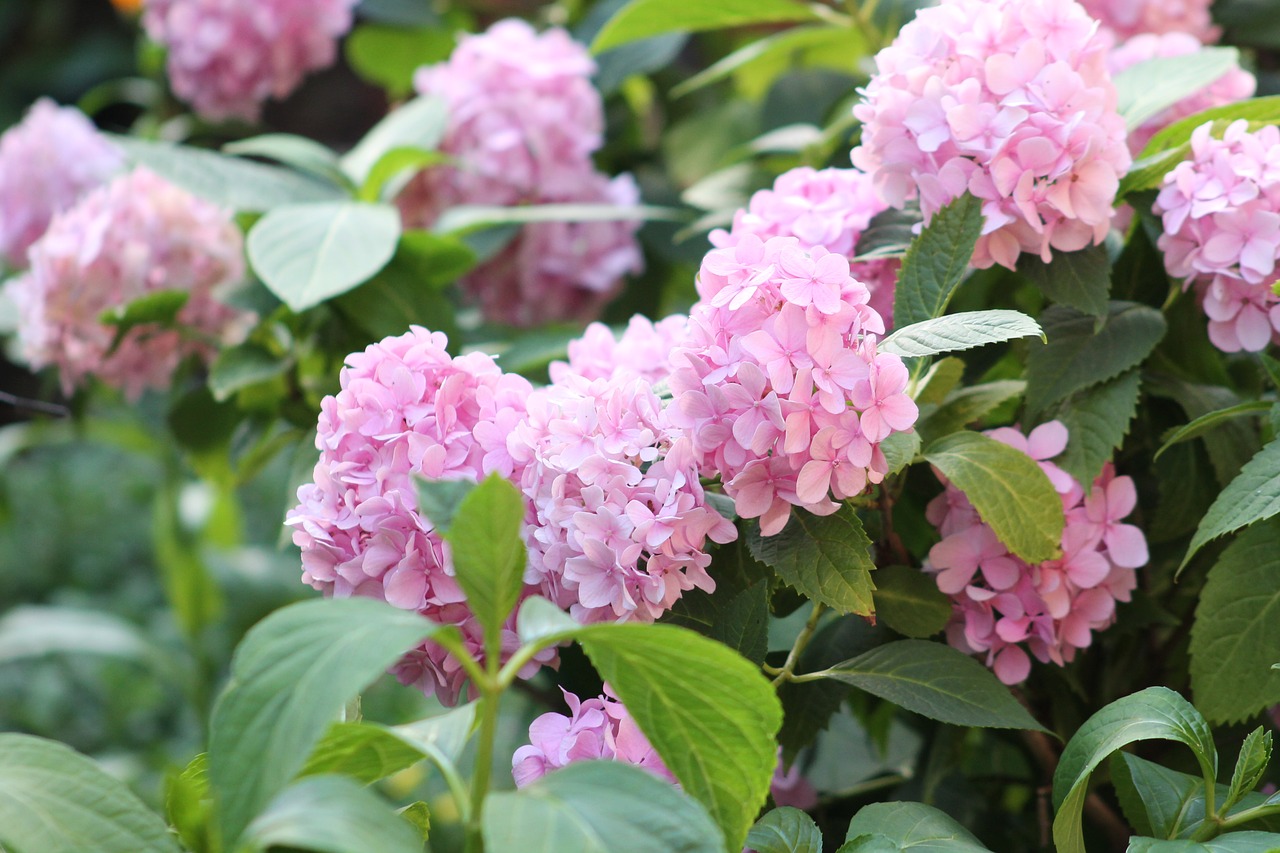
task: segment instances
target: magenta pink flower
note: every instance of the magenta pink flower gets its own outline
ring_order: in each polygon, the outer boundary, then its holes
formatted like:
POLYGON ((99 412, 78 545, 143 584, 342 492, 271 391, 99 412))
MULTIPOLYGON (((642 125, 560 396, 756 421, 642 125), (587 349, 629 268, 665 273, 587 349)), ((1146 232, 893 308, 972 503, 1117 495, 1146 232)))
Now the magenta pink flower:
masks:
POLYGON ((1107 627, 1114 621, 1116 601, 1128 601, 1136 583, 1134 570, 1148 561, 1145 537, 1136 526, 1120 523, 1136 507, 1136 495, 1131 478, 1117 476, 1109 462, 1087 495, 1075 480, 1048 460, 1064 451, 1069 436, 1063 424, 1051 420, 1026 436, 1012 427, 993 430, 988 435, 1031 456, 1050 477, 1062 498, 1066 522, 1061 541, 1062 557, 1032 566, 1010 552, 955 485, 945 482, 946 490, 929 504, 927 515, 944 537, 931 551, 923 570, 935 574, 939 589, 952 597, 953 616, 947 631, 949 643, 964 652, 985 653, 986 662, 1005 684, 1016 684, 1030 675, 1030 656, 1062 666, 1091 643, 1093 632, 1107 627))
POLYGON ((24 355, 34 367, 57 366, 65 393, 83 384, 91 375, 137 399, 145 388, 166 388, 181 360, 191 355, 209 361, 220 343, 232 342, 243 333, 247 316, 218 302, 219 291, 238 283, 243 275, 242 237, 229 212, 197 198, 142 168, 90 192, 67 211, 56 215, 45 233, 29 250, 30 270, 10 284, 9 291, 20 312, 19 338, 24 355), (131 329, 112 351, 116 328, 101 323, 101 314, 154 292, 167 290, 184 291, 190 296, 177 316, 177 329, 144 324, 131 329))
POLYGON ((142 21, 150 38, 168 48, 168 71, 174 92, 204 117, 214 120, 233 118, 257 121, 264 100, 288 96, 308 73, 329 66, 335 61, 337 40, 351 28, 356 0, 147 0, 142 21))
POLYGON ((1171 33, 1188 34, 1205 43, 1216 42, 1222 31, 1213 25, 1210 13, 1211 0, 1079 0, 1084 9, 1119 41, 1144 34, 1161 35, 1171 33))
POLYGON ((1229 125, 1222 139, 1214 139, 1212 124, 1203 125, 1192 134, 1192 155, 1166 176, 1153 210, 1163 219, 1164 231, 1158 241, 1169 275, 1183 280, 1185 289, 1196 284, 1208 321, 1208 334, 1214 345, 1226 352, 1263 350, 1275 339, 1280 328, 1280 300, 1271 289, 1280 252, 1280 129, 1268 125, 1251 134, 1248 123, 1242 119, 1229 125))
POLYGON ((985 222, 972 262, 982 269, 996 263, 1013 269, 1021 252, 1035 253, 1048 262, 1055 250, 1069 252, 1103 240, 1109 229, 1119 180, 1131 165, 1123 122, 1116 110, 1116 95, 1105 66, 1107 40, 1095 34, 1095 26, 1073 0, 942 0, 939 6, 923 9, 876 58, 877 68, 854 115, 864 123, 861 146, 853 151, 853 164, 869 173, 885 199, 898 208, 917 196, 926 222, 943 206, 966 191, 981 199, 985 222))
POLYGON ((58 106, 48 99, 41 99, 32 106, 21 123, 7 130, 0 138, 0 257, 11 267, 21 269, 27 267, 27 250, 45 231, 54 215, 70 207, 85 193, 105 183, 124 166, 123 154, 102 136, 85 116, 74 108, 58 106))

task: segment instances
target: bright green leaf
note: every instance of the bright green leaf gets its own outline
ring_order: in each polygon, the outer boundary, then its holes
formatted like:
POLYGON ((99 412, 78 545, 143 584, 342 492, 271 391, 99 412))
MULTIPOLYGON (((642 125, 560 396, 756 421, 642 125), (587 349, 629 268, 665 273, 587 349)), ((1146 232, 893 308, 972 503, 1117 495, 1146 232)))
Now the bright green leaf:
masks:
POLYGON ((1117 202, 1132 193, 1155 189, 1163 184, 1165 177, 1181 162, 1186 158, 1190 151, 1190 143, 1183 143, 1182 145, 1147 156, 1136 161, 1133 166, 1121 180, 1117 193, 1117 202))
POLYGON ((1196 842, 1184 839, 1172 840, 1164 840, 1148 838, 1131 838, 1126 853, 1276 853, 1280 848, 1280 834, 1250 831, 1228 833, 1204 842, 1196 842))
POLYGON ((872 592, 876 588, 870 574, 875 568, 870 552, 871 543, 852 507, 844 503, 837 512, 826 516, 817 516, 800 509, 793 510, 791 518, 780 533, 767 537, 761 536, 758 527, 753 526, 748 534, 748 544, 753 557, 774 569, 782 580, 812 600, 818 601, 840 612, 867 615, 873 612, 872 592))
POLYGON ((1189 141, 1195 129, 1211 121, 1233 121, 1241 119, 1263 124, 1280 123, 1280 94, 1250 99, 1211 108, 1179 120, 1160 130, 1148 143, 1140 155, 1146 157, 1162 151, 1177 148, 1189 141))
POLYGON ((340 168, 337 154, 322 144, 302 136, 282 133, 270 133, 228 143, 222 149, 225 153, 240 156, 254 156, 272 160, 327 181, 348 190, 352 189, 351 183, 340 168))
POLYGON ((124 305, 112 307, 102 312, 98 320, 104 324, 117 327, 117 333, 122 334, 139 325, 152 324, 170 327, 176 320, 179 313, 189 300, 190 293, 182 290, 162 290, 146 294, 124 305))
POLYGON ((1246 464, 1237 476, 1217 497, 1202 520, 1191 542, 1182 564, 1183 567, 1204 544, 1218 537, 1280 514, 1280 439, 1276 439, 1265 446, 1246 464))
POLYGON ((898 473, 914 461, 918 456, 922 447, 922 440, 921 435, 918 431, 914 430, 910 432, 895 432, 880 443, 880 449, 885 457, 888 468, 886 474, 891 475, 898 473))
POLYGON ((593 53, 599 53, 629 42, 670 32, 697 32, 753 24, 816 20, 817 16, 806 4, 789 0, 700 0, 696 4, 681 0, 632 0, 601 29, 591 46, 593 53))
POLYGON ((823 847, 822 835, 812 818, 800 809, 789 807, 782 807, 771 810, 758 820, 747 835, 746 846, 758 853, 822 853, 823 847))
POLYGON ((358 193, 360 200, 374 202, 384 199, 390 201, 412 173, 433 166, 448 162, 450 158, 439 152, 413 147, 397 147, 386 151, 375 163, 370 170, 358 193))
POLYGON ((388 152, 402 148, 433 150, 443 137, 448 121, 448 105, 440 98, 424 96, 414 99, 392 111, 368 132, 341 161, 342 169, 357 186, 363 186, 377 164, 388 152))
POLYGON ((937 808, 919 802, 872 803, 860 809, 849 824, 846 839, 851 841, 866 835, 878 835, 891 841, 894 846, 885 848, 864 846, 853 848, 859 851, 900 851, 909 850, 915 853, 984 853, 988 850, 977 838, 951 817, 937 808))
POLYGON ((1242 745, 1231 779, 1226 804, 1233 805, 1258 784, 1269 765, 1272 753, 1272 734, 1260 726, 1247 735, 1242 745))
POLYGON ((1083 484, 1091 484, 1114 453, 1122 444, 1136 413, 1141 390, 1141 370, 1133 369, 1112 380, 1080 391, 1053 407, 1046 415, 1045 420, 1057 419, 1067 427, 1070 439, 1064 452, 1052 461, 1083 484))
POLYGON ((969 193, 965 193, 938 211, 920 235, 913 240, 904 257, 895 292, 894 317, 896 326, 904 327, 943 315, 952 295, 967 271, 983 222, 980 202, 969 193))
POLYGON ((908 637, 922 639, 932 636, 943 630, 950 618, 952 610, 950 599, 938 589, 934 578, 913 567, 903 566, 889 566, 878 570, 876 574, 875 609, 878 618, 895 631, 908 637))
POLYGON ((1013 553, 1032 563, 1053 559, 1058 553, 1064 522, 1061 498, 1037 463, 1024 453, 986 436, 971 432, 958 432, 935 441, 925 448, 924 457, 964 493, 996 535, 1013 553))
POLYGON ((957 357, 951 356, 934 362, 920 379, 917 386, 916 401, 921 406, 930 404, 939 405, 957 388, 963 376, 966 367, 964 361, 957 357))
POLYGON ((340 776, 315 776, 298 781, 278 795, 245 831, 243 842, 259 850, 277 846, 328 853, 422 853, 422 842, 414 826, 396 814, 385 800, 353 780, 340 776))
POLYGON ((1005 403, 1021 396, 1025 391, 1026 383, 1020 380, 1001 380, 973 386, 959 388, 949 394, 938 408, 922 416, 916 427, 922 438, 927 442, 952 434, 982 418, 1005 403))
POLYGON ((1100 244, 1072 252, 1055 254, 1052 261, 1046 265, 1036 254, 1024 253, 1018 258, 1017 271, 1029 279, 1052 301, 1069 306, 1090 315, 1101 316, 1107 312, 1111 280, 1111 267, 1106 246, 1100 244))
POLYGON ((1239 66, 1239 53, 1235 48, 1207 47, 1193 54, 1170 57, 1156 57, 1137 64, 1116 74, 1114 80, 1117 93, 1117 109, 1131 132, 1159 113, 1205 87, 1239 66))
MULTIPOLYGON (((447 59, 455 45, 454 33, 438 23, 424 26, 406 26, 401 22, 395 22, 401 25, 387 25, 379 23, 367 23, 356 27, 345 40, 344 52, 349 65, 361 78, 386 89, 389 95, 396 100, 413 93, 413 76, 418 68, 447 59)), ((430 10, 430 6, 421 0, 414 3, 418 8, 430 10)))
POLYGON ((290 359, 278 356, 255 343, 247 343, 224 349, 217 356, 210 368, 208 382, 210 391, 217 402, 224 402, 241 390, 252 385, 272 379, 284 373, 290 366, 290 359))
POLYGON ((671 98, 676 99, 720 81, 756 63, 765 62, 780 57, 788 61, 795 53, 811 48, 832 45, 855 47, 863 42, 863 37, 855 30, 822 24, 808 26, 795 26, 750 42, 671 88, 671 98))
POLYGON ((1195 418, 1187 424, 1171 431, 1153 457, 1158 459, 1168 448, 1179 443, 1200 437, 1222 424, 1236 418, 1263 414, 1269 412, 1275 404, 1270 401, 1248 401, 1213 411, 1195 418))
POLYGON ((958 313, 923 321, 907 326, 900 326, 879 344, 880 351, 904 357, 917 357, 964 350, 976 347, 1023 337, 1044 337, 1040 327, 1034 320, 1018 311, 1000 309, 958 313))

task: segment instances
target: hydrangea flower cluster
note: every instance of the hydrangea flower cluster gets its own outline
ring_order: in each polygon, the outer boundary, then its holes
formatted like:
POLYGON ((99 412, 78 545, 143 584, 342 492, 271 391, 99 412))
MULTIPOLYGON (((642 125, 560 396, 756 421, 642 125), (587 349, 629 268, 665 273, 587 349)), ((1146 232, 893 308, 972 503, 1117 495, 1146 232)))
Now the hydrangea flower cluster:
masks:
POLYGON ((31 268, 11 285, 10 292, 20 314, 19 337, 23 352, 34 368, 57 365, 64 390, 69 392, 92 375, 136 398, 146 387, 166 388, 180 360, 192 354, 211 359, 218 340, 228 341, 240 331, 244 315, 216 300, 217 291, 240 281, 243 275, 242 238, 229 211, 203 201, 141 167, 84 196, 74 207, 54 217, 46 233, 28 250, 31 268), (112 348, 117 328, 101 323, 101 313, 163 289, 185 291, 190 296, 176 317, 178 328, 160 328, 151 323, 135 326, 112 348))
POLYGON ((827 251, 848 257, 851 261, 851 274, 870 289, 870 305, 881 317, 887 327, 891 327, 894 291, 901 260, 896 258, 871 259, 854 262, 859 239, 873 217, 890 207, 876 192, 869 175, 854 169, 829 168, 821 171, 799 166, 777 177, 772 188, 755 192, 747 208, 736 211, 730 231, 717 229, 710 234, 711 243, 719 248, 732 247, 747 233, 764 240, 779 236, 795 237, 806 250, 822 245, 827 251))
POLYGON ((1123 121, 1116 110, 1116 94, 1106 69, 1107 40, 1096 33, 1096 25, 1073 0, 943 0, 937 7, 923 9, 876 58, 877 69, 854 113, 864 124, 861 146, 853 151, 853 165, 871 174, 882 196, 896 208, 917 195, 926 223, 944 205, 967 191, 981 200, 985 223, 971 262, 981 269, 997 264, 1013 269, 1021 252, 1036 253, 1047 263, 1055 251, 1074 251, 1106 238, 1119 179, 1131 166, 1123 121))
MULTIPOLYGON (((444 210, 460 204, 514 206, 530 204, 579 203, 633 206, 639 203, 638 188, 628 175, 611 180, 596 170, 591 155, 602 145, 603 111, 601 98, 589 79, 596 67, 587 50, 559 28, 539 34, 526 22, 513 19, 498 22, 483 34, 464 36, 448 62, 419 69, 414 82, 419 93, 444 99, 450 115, 440 150, 454 158, 454 165, 432 167, 414 178, 396 200, 407 225, 429 228, 444 210)), ((500 254, 463 278, 463 288, 491 320, 517 325, 532 325, 558 319, 590 320, 616 292, 625 274, 640 271, 642 260, 635 238, 636 222, 530 223, 500 254)))
POLYGON ((1212 0, 1079 0, 1084 9, 1117 39, 1122 40, 1143 34, 1186 33, 1205 43, 1216 42, 1221 34, 1220 28, 1213 26, 1210 11, 1212 0))
MULTIPOLYGON (((493 471, 511 478, 515 469, 506 448, 506 437, 523 416, 531 385, 519 376, 504 374, 490 357, 479 352, 453 358, 447 351, 447 336, 414 326, 406 335, 388 338, 348 357, 340 378, 341 391, 323 400, 316 442, 321 454, 314 470, 314 481, 298 489, 299 506, 290 512, 285 522, 294 528, 293 540, 303 551, 303 581, 333 597, 370 596, 461 629, 469 651, 482 654, 482 634, 455 579, 449 551, 429 518, 418 511, 413 475, 439 480, 479 480, 493 471)), ((451 703, 456 701, 466 676, 438 645, 427 643, 399 663, 397 676, 451 703)), ((512 652, 519 644, 511 625, 503 638, 512 652)), ((555 655, 551 652, 529 666, 526 678, 555 655)))
POLYGON ((307 73, 330 66, 335 61, 337 40, 352 27, 354 7, 359 0, 146 0, 143 22, 149 37, 168 48, 167 69, 174 92, 208 120, 235 118, 257 121, 263 102, 272 97, 281 98, 293 91, 307 73))
POLYGON ((124 166, 123 154, 100 134, 94 126, 78 109, 58 106, 48 99, 41 99, 32 106, 21 123, 7 130, 0 138, 0 255, 11 268, 26 268, 27 250, 45 231, 54 215, 70 207, 86 192, 102 185, 124 166))
POLYGON ((1163 232, 1158 241, 1169 275, 1200 286, 1211 342, 1225 352, 1264 350, 1280 331, 1280 300, 1270 288, 1277 278, 1276 264, 1280 254, 1280 128, 1268 125, 1251 134, 1248 123, 1242 119, 1229 125, 1222 139, 1214 139, 1212 124, 1202 126, 1191 135, 1192 154, 1166 176, 1153 210, 1163 220, 1163 232))
POLYGON ((698 471, 718 474, 742 517, 759 517, 765 536, 781 531, 795 505, 821 515, 836 511, 839 501, 882 479, 888 468, 878 444, 893 433, 911 429, 919 412, 905 391, 909 375, 899 357, 876 352, 875 336, 884 332, 883 320, 869 305, 869 289, 850 275, 848 258, 819 247, 806 251, 794 237, 759 238, 747 233, 732 247, 712 250, 703 261, 697 285, 701 299, 690 312, 688 336, 673 352, 671 421, 687 431, 698 471))
POLYGON ((1109 462, 1087 495, 1077 481, 1050 461, 1065 449, 1069 432, 1059 421, 1050 421, 1024 435, 1015 428, 1000 428, 986 434, 1027 454, 1039 464, 1061 497, 1067 523, 1061 538, 1062 558, 1031 565, 1013 554, 982 519, 963 493, 939 474, 947 488, 927 507, 927 516, 944 538, 932 549, 924 569, 934 574, 939 589, 953 598, 953 616, 946 634, 951 645, 965 652, 985 654, 987 663, 1004 684, 1017 684, 1029 676, 1031 652, 1039 661, 1064 665, 1091 642, 1092 633, 1114 622, 1116 601, 1128 601, 1136 585, 1135 570, 1149 560, 1145 538, 1139 528, 1121 522, 1136 506, 1136 492, 1131 478, 1117 475, 1109 462))
MULTIPOLYGON (((1256 77, 1237 65, 1228 72, 1149 120, 1129 134, 1128 141, 1130 152, 1136 157, 1159 130, 1179 120, 1211 108, 1241 101, 1252 97, 1256 89, 1256 77)), ((1198 52, 1204 46, 1194 36, 1178 32, 1172 32, 1161 35, 1147 34, 1135 36, 1111 51, 1108 57, 1109 71, 1114 75, 1149 59, 1184 56, 1198 52)))
POLYGON ((672 315, 656 323, 637 314, 629 322, 621 337, 616 337, 608 327, 600 323, 591 323, 581 337, 568 344, 568 362, 553 362, 548 372, 554 383, 564 382, 573 374, 590 380, 611 378, 623 371, 632 373, 655 385, 666 382, 670 374, 670 353, 687 334, 688 318, 683 315, 672 315))

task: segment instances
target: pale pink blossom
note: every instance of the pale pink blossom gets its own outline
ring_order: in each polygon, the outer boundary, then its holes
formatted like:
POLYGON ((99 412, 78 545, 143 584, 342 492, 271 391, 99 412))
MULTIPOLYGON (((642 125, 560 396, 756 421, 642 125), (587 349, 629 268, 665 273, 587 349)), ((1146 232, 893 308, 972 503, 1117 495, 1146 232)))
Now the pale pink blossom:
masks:
POLYGON ((632 317, 622 334, 618 337, 603 323, 590 323, 582 336, 568 343, 568 362, 556 361, 550 365, 549 374, 553 383, 563 382, 571 375, 578 375, 590 380, 611 378, 621 372, 631 372, 654 384, 664 382, 670 373, 670 355, 673 348, 684 336, 688 321, 685 315, 669 316, 656 323, 640 315, 632 317))
POLYGON ((1186 33, 1205 43, 1216 42, 1222 31, 1213 25, 1210 10, 1213 0, 1079 0, 1087 13, 1101 22, 1102 27, 1121 40, 1144 34, 1186 33))

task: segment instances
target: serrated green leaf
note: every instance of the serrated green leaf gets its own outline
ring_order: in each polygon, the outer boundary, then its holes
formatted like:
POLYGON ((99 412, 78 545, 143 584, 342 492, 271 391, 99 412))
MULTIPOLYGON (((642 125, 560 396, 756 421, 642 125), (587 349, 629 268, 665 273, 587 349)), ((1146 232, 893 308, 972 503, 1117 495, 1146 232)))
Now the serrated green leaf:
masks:
POLYGON ((1198 704, 1210 719, 1225 722, 1243 719, 1280 701, 1280 672, 1271 671, 1280 644, 1280 520, 1273 520, 1249 529, 1225 550, 1210 572, 1200 597, 1191 636, 1191 685, 1198 704))
POLYGON ((591 46, 592 52, 597 54, 633 41, 670 32, 697 32, 753 24, 816 20, 818 16, 806 4, 789 0, 701 0, 697 3, 689 3, 682 0, 631 0, 598 33, 591 46))
POLYGON ((1247 401, 1230 407, 1213 411, 1195 418, 1189 423, 1170 432, 1159 449, 1155 453, 1154 458, 1158 459, 1166 450, 1179 443, 1200 437, 1226 422, 1237 418, 1265 413, 1270 411, 1274 404, 1269 401, 1247 401))
POLYGON ((1107 312, 1111 281, 1111 266, 1106 246, 1100 244, 1072 252, 1055 254, 1052 261, 1046 265, 1036 254, 1022 253, 1017 264, 1017 271, 1028 278, 1053 302, 1063 304, 1093 316, 1102 316, 1107 312))
POLYGON ((641 769, 617 762, 589 761, 570 764, 517 791, 492 793, 486 798, 483 815, 484 850, 490 853, 607 853, 624 850, 630 853, 722 853, 725 849, 723 835, 698 803, 641 769))
POLYGON ((262 850, 277 846, 328 853, 363 853, 374 850, 384 853, 421 853, 422 842, 414 826, 396 814, 385 800, 353 780, 340 776, 315 776, 298 781, 280 793, 248 827, 244 835, 245 843, 262 850))
POLYGON ((1136 413, 1141 390, 1141 370, 1133 369, 1110 381, 1077 392, 1047 412, 1044 420, 1057 419, 1067 427, 1070 438, 1066 450, 1053 462, 1083 484, 1091 484, 1114 453, 1122 444, 1136 413))
POLYGON ((762 537, 754 525, 748 534, 748 545, 753 556, 773 569, 783 581, 809 598, 822 603, 841 613, 871 614, 874 607, 872 593, 875 587, 871 574, 875 567, 870 554, 871 543, 852 507, 844 503, 837 512, 827 516, 816 516, 801 509, 793 510, 791 519, 779 534, 762 537))
POLYGON ((813 675, 846 683, 921 715, 954 725, 1044 730, 987 668, 970 657, 942 643, 908 639, 889 643, 813 675))
POLYGON ((60 743, 26 734, 0 734, 0 843, 15 853, 80 853, 91 850, 95 853, 178 853, 178 847, 163 821, 134 796, 123 782, 107 774, 92 761, 60 743))
POLYGON ((918 431, 914 430, 910 432, 895 432, 881 442, 880 449, 885 457, 888 468, 886 474, 891 475, 898 473, 914 461, 919 454, 922 446, 922 438, 918 431))
POLYGON ((904 357, 918 357, 964 350, 1023 337, 1044 337, 1040 327, 1034 320, 1018 311, 1006 310, 986 310, 947 315, 906 326, 900 326, 879 344, 880 351, 904 357))
POLYGON ((1233 772, 1225 805, 1233 805, 1254 788, 1260 781, 1270 762, 1272 751, 1272 734, 1259 727, 1248 734, 1243 743, 1233 772))
POLYGON ((1239 52, 1233 48, 1206 47, 1193 54, 1170 57, 1156 57, 1134 65, 1116 74, 1114 78, 1117 94, 1117 109, 1131 132, 1149 119, 1213 82, 1239 65, 1239 52))
POLYGON ((1216 775, 1217 761, 1212 734, 1200 713, 1178 694, 1164 687, 1151 687, 1111 703, 1090 717, 1077 731, 1065 748, 1054 775, 1053 796, 1056 812, 1053 827, 1054 842, 1059 853, 1084 853, 1082 811, 1091 772, 1113 752, 1134 742, 1156 739, 1182 742, 1191 748, 1205 776, 1211 778, 1216 775))
POLYGON ((1202 546, 1213 539, 1260 521, 1266 520, 1280 513, 1280 438, 1264 446, 1243 468, 1235 479, 1219 494, 1200 523, 1181 565, 1184 567, 1202 546))
POLYGON ((751 557, 741 537, 737 542, 722 546, 714 552, 709 572, 716 582, 714 594, 697 589, 686 591, 673 606, 665 621, 693 629, 728 646, 755 663, 763 663, 767 651, 769 604, 773 575, 771 570, 751 557))
POLYGON ((823 853, 822 835, 813 819, 803 811, 789 806, 772 809, 759 819, 749 832, 746 840, 747 846, 758 853, 823 853))
POLYGON ((392 206, 352 202, 326 202, 300 205, 283 205, 272 209, 254 225, 248 236, 246 247, 250 263, 268 289, 295 311, 299 312, 346 292, 372 277, 392 259, 401 233, 399 212, 392 206))
POLYGON ((980 202, 969 193, 965 193, 934 214, 931 221, 911 244, 904 257, 895 292, 894 318, 896 326, 903 327, 934 318, 942 315, 954 291, 967 271, 983 222, 980 202))
POLYGON ((923 456, 964 493, 996 535, 1013 553, 1032 563, 1053 559, 1058 553, 1064 522, 1061 500, 1039 465, 1024 453, 979 433, 959 432, 940 439, 926 447, 923 456))
POLYGON ((1107 316, 1095 335, 1096 318, 1064 306, 1051 306, 1040 318, 1048 339, 1047 346, 1034 348, 1028 356, 1026 404, 1030 411, 1037 412, 1079 390, 1111 379, 1139 364, 1149 355, 1165 334, 1166 324, 1159 311, 1144 305, 1127 302, 1112 302, 1107 316))
POLYGON ((893 630, 907 637, 921 639, 929 637, 943 630, 952 615, 951 600, 938 589, 934 578, 915 568, 906 566, 889 566, 878 570, 876 576, 877 588, 874 595, 877 617, 893 630))
POLYGON ((983 417, 1003 404, 1020 396, 1025 392, 1026 384, 1023 380, 1002 380, 994 382, 961 388, 951 392, 937 409, 922 416, 916 428, 926 443, 954 433, 983 417))
POLYGON ((847 830, 846 840, 851 841, 866 836, 879 836, 890 840, 894 846, 886 848, 866 845, 854 848, 860 853, 883 850, 898 851, 910 850, 914 853, 984 853, 989 850, 964 827, 944 812, 927 804, 915 802, 887 802, 864 806, 852 819, 847 830))

